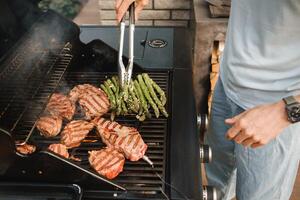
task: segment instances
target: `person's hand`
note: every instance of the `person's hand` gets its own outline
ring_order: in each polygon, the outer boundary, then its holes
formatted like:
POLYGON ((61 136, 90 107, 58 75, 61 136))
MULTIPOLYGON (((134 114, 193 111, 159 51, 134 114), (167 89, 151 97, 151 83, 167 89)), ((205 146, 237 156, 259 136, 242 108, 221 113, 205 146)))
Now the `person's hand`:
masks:
POLYGON ((149 0, 116 0, 116 6, 115 4, 116 13, 116 17, 118 22, 120 22, 122 18, 125 14, 131 4, 135 1, 135 7, 136 5, 135 12, 136 19, 138 19, 139 14, 142 10, 148 3, 149 0))
POLYGON ((227 134, 227 138, 241 144, 246 147, 252 146, 250 147, 256 148, 265 145, 273 139, 283 131, 290 123, 287 118, 287 115, 285 109, 285 105, 283 101, 277 103, 258 106, 246 111, 232 118, 224 120, 226 124, 232 125, 232 127, 228 130, 227 134))

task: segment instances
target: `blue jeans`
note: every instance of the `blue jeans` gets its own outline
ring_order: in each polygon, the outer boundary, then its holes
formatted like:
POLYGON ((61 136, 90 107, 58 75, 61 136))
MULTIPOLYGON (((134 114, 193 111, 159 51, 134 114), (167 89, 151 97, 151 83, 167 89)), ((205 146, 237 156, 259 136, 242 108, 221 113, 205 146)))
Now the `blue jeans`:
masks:
POLYGON ((232 117, 244 111, 244 110, 229 99, 225 94, 221 80, 219 80, 215 89, 213 100, 209 128, 204 140, 211 146, 213 154, 213 161, 205 166, 209 185, 215 186, 222 191, 222 200, 228 200, 236 196, 238 200, 287 200, 290 198, 298 169, 300 156, 300 123, 293 124, 288 127, 276 138, 266 145, 256 149, 243 147, 243 146, 232 141, 227 140, 225 137, 227 131, 230 127, 224 123, 224 119, 232 117))

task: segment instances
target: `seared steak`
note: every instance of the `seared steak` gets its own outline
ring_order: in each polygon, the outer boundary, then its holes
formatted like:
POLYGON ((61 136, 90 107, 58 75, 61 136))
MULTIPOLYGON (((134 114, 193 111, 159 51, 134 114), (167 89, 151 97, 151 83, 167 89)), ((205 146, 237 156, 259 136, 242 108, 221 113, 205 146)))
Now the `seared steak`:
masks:
POLYGON ((51 151, 63 157, 68 158, 69 158, 69 154, 66 146, 62 144, 52 144, 47 148, 51 151))
POLYGON ((34 153, 36 150, 36 146, 28 144, 23 144, 25 145, 16 145, 16 148, 17 152, 22 153, 20 154, 28 155, 34 153))
POLYGON ((46 137, 54 137, 58 135, 61 129, 62 125, 62 119, 61 117, 53 116, 49 116, 45 117, 42 117, 38 120, 36 125, 38 130, 40 131, 41 135, 45 136, 46 137))
POLYGON ((119 124, 116 122, 112 122, 103 118, 95 118, 93 121, 102 140, 107 146, 112 146, 124 154, 126 158, 132 161, 137 161, 144 156, 145 153, 147 149, 147 147, 137 129, 130 127, 123 126, 119 124))
POLYGON ((75 112, 75 104, 66 96, 62 94, 58 93, 53 93, 48 103, 46 108, 51 114, 55 116, 59 116, 68 120, 70 120, 72 119, 75 112))
POLYGON ((78 101, 79 97, 80 97, 84 94, 86 93, 86 89, 91 86, 89 85, 91 84, 81 84, 83 85, 78 85, 73 88, 69 93, 69 99, 73 102, 74 102, 78 101))
POLYGON ((71 148, 79 146, 82 141, 93 128, 94 126, 94 124, 83 120, 75 120, 73 121, 72 121, 65 126, 61 134, 61 143, 65 145, 66 145, 67 148, 71 148))
POLYGON ((89 161, 91 166, 100 174, 108 178, 108 179, 112 179, 116 177, 117 175, 123 171, 123 167, 125 162, 125 158, 122 154, 112 147, 108 147, 98 151, 90 151, 89 154, 89 161))
POLYGON ((73 88, 70 92, 69 94, 69 98, 74 102, 79 101, 80 106, 84 109, 86 117, 88 120, 94 117, 101 116, 109 111, 110 105, 107 95, 99 88, 93 86, 89 84, 85 84, 81 85, 78 85, 73 88))

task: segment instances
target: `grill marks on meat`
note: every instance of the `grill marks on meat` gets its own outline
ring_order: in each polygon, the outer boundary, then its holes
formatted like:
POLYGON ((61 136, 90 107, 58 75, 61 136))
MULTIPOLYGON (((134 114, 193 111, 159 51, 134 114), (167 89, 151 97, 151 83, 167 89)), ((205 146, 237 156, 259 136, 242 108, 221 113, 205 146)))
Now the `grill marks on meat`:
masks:
POLYGON ((48 103, 46 108, 52 115, 59 116, 68 120, 70 120, 73 118, 75 111, 76 108, 74 103, 66 96, 62 94, 58 93, 54 93, 51 97, 48 103))
POLYGON ((69 154, 66 146, 62 144, 52 144, 50 145, 49 145, 48 149, 53 152, 65 158, 69 158, 69 154))
POLYGON ((71 101, 76 102, 78 99, 80 105, 85 111, 86 119, 90 119, 94 117, 99 117, 108 112, 110 107, 110 104, 107 95, 99 88, 93 86, 89 84, 84 84, 82 85, 78 85, 73 88, 70 92, 69 95, 69 99, 70 97, 71 101))
POLYGON ((92 168, 100 174, 109 179, 113 179, 123 171, 123 167, 125 163, 125 157, 132 161, 136 161, 143 157, 147 149, 147 146, 144 142, 139 132, 134 128, 120 125, 116 122, 112 122, 100 117, 109 111, 110 107, 110 103, 106 94, 101 89, 88 84, 82 84, 74 87, 70 92, 68 97, 58 93, 52 95, 47 105, 47 110, 54 116, 48 117, 41 117, 37 123, 37 127, 44 136, 49 137, 55 136, 59 134, 62 124, 62 117, 71 120, 75 112, 75 105, 77 101, 81 107, 85 110, 86 120, 94 119, 90 122, 83 120, 74 120, 68 123, 64 128, 61 134, 61 144, 52 144, 47 148, 53 152, 60 155, 65 158, 72 159, 79 162, 81 159, 69 155, 68 150, 70 148, 78 147, 92 129, 96 125, 98 133, 102 140, 107 146, 106 148, 95 151, 89 151, 89 162, 92 168))
POLYGON ((45 136, 46 137, 54 137, 58 135, 61 129, 62 125, 62 121, 61 117, 53 116, 45 116, 47 117, 42 117, 38 120, 36 125, 38 130, 40 131, 41 135, 45 136))
POLYGON ((79 104, 84 108, 86 116, 86 119, 90 119, 94 117, 101 116, 106 113, 107 113, 109 108, 108 103, 107 105, 101 100, 100 96, 93 94, 89 95, 86 95, 82 97, 79 101, 79 104))
POLYGON ((96 126, 98 132, 104 143, 108 146, 112 146, 122 153, 124 153, 125 157, 131 161, 137 161, 143 157, 147 149, 147 147, 137 129, 130 127, 123 126, 119 124, 116 122, 112 122, 103 118, 96 118, 92 121, 96 126))
MULTIPOLYGON (((93 94, 95 93, 99 95, 103 95, 106 96, 106 95, 101 89, 89 84, 82 84, 74 87, 69 93, 69 99, 74 102, 75 102, 83 95, 89 94, 93 94)), ((106 98, 105 102, 109 103, 108 99, 106 98)))
POLYGON ((95 124, 82 120, 74 120, 67 124, 62 132, 61 143, 65 145, 66 145, 67 148, 71 148, 80 146, 80 144, 91 130, 93 129, 94 125, 95 124))
POLYGON ((27 155, 34 153, 36 150, 36 146, 28 144, 23 144, 25 145, 17 145, 16 148, 17 151, 22 154, 27 155))
POLYGON ((98 151, 90 151, 89 154, 89 162, 92 167, 93 168, 100 174, 104 176, 109 179, 113 179, 114 178, 120 173, 123 171, 123 167, 125 162, 125 159, 122 153, 118 152, 117 150, 112 147, 108 147, 98 151))

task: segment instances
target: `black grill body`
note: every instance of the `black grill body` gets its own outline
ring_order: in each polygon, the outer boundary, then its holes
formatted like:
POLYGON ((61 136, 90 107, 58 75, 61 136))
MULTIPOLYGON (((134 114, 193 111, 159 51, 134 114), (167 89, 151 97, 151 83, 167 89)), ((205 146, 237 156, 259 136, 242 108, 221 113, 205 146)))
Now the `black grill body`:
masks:
MULTIPOLYGON (((22 35, 1 49, 0 72, 0 132, 3 150, 0 156, 1 161, 0 170, 0 184, 13 188, 22 184, 27 185, 30 194, 30 185, 40 183, 42 187, 46 184, 68 187, 71 183, 81 186, 82 190, 76 195, 85 199, 167 199, 184 199, 182 193, 190 199, 201 199, 202 191, 199 154, 199 137, 196 124, 196 112, 193 94, 191 64, 190 39, 188 31, 184 29, 162 28, 136 28, 136 63, 134 67, 134 77, 137 73, 146 72, 161 86, 168 98, 167 110, 170 114, 169 118, 148 119, 144 122, 140 122, 130 115, 115 119, 121 124, 137 127, 148 146, 147 154, 156 167, 152 169, 145 161, 131 162, 126 161, 123 172, 113 181, 108 180, 94 172, 89 166, 87 158, 88 151, 101 148, 105 146, 92 130, 81 146, 71 150, 70 154, 80 158, 80 163, 64 159, 46 150, 48 144, 59 142, 59 137, 48 139, 41 136, 35 128, 35 123, 43 111, 50 96, 53 92, 59 92, 66 93, 77 84, 88 83, 99 86, 102 81, 117 73, 117 59, 118 29, 111 27, 99 27, 87 26, 79 27, 52 12, 42 12, 34 8, 34 4, 28 2, 36 17, 22 35), (31 156, 24 156, 15 152, 14 141, 23 141, 28 139, 28 143, 38 146, 38 151, 31 156), (154 41, 162 42, 166 44, 164 48, 157 48, 150 44, 154 41), (176 189, 173 189, 156 175, 157 173, 176 189)), ((7 193, 0 187, 0 197, 6 198, 7 193)), ((79 111, 74 118, 81 117, 79 111)), ((61 197, 52 197, 57 200, 61 197)))

